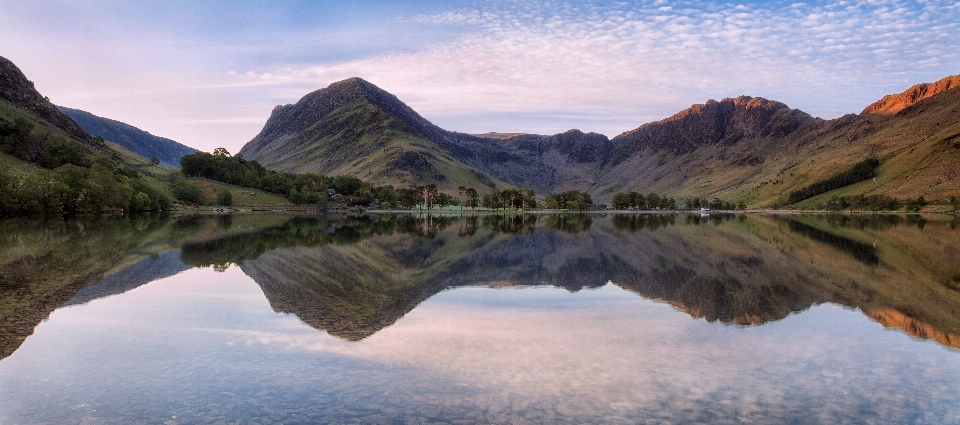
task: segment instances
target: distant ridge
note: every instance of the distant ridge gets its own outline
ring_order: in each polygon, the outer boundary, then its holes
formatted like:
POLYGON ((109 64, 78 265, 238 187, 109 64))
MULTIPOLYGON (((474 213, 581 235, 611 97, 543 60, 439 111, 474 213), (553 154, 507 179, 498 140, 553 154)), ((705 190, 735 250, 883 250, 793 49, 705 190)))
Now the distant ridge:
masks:
POLYGON ((85 111, 69 108, 62 106, 56 106, 60 111, 71 118, 87 132, 94 135, 118 144, 148 159, 155 157, 159 160, 161 165, 176 168, 180 168, 180 157, 194 153, 198 150, 172 140, 154 135, 128 124, 107 118, 97 116, 85 111))
POLYGON ((956 75, 943 78, 933 83, 924 83, 915 85, 898 94, 886 95, 880 100, 866 107, 861 113, 861 115, 877 114, 892 115, 897 113, 906 108, 915 104, 920 101, 936 95, 948 90, 960 87, 960 75, 956 75))
POLYGON ((517 187, 530 188, 541 194, 575 189, 589 191, 600 203, 608 203, 615 192, 662 193, 681 199, 695 197, 745 203, 749 207, 773 207, 786 204, 786 194, 828 177, 870 156, 880 160, 876 182, 841 188, 804 201, 805 206, 817 206, 838 195, 884 195, 904 199, 923 195, 943 200, 960 194, 960 171, 953 170, 960 160, 960 91, 949 89, 956 86, 959 77, 949 77, 933 84, 916 86, 898 97, 887 97, 864 111, 880 111, 825 121, 776 101, 745 95, 694 105, 664 120, 648 123, 610 139, 603 135, 573 130, 554 135, 507 133, 465 134, 444 130, 429 122, 393 95, 360 78, 347 79, 306 95, 295 104, 276 106, 260 134, 244 146, 239 153, 270 168, 286 171, 352 175, 376 183, 406 187, 433 183, 449 193, 461 185, 478 189, 517 187), (891 113, 906 108, 910 113, 891 113))
POLYGON ((656 122, 645 124, 633 130, 623 133, 614 139, 619 151, 626 149, 627 154, 637 149, 652 148, 666 150, 678 155, 693 151, 700 147, 718 144, 725 145, 732 145, 743 139, 763 137, 785 137, 806 125, 822 122, 799 110, 792 109, 782 103, 748 96, 741 96, 736 98, 727 98, 720 101, 710 100, 703 104, 697 104, 666 119, 656 122))

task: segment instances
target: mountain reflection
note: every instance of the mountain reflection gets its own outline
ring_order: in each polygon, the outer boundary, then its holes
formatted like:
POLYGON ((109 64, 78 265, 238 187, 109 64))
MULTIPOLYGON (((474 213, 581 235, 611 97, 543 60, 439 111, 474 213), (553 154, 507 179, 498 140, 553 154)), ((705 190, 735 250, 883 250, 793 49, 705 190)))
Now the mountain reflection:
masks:
POLYGON ((310 326, 346 340, 361 340, 394 323, 424 300, 445 289, 462 286, 552 285, 574 291, 612 283, 646 298, 662 300, 696 318, 739 325, 755 325, 777 320, 822 302, 858 308, 881 324, 960 349, 960 235, 956 220, 890 215, 839 216, 755 216, 712 214, 627 214, 623 215, 487 214, 477 215, 282 216, 278 215, 152 216, 54 221, 0 220, 0 358, 10 355, 55 308, 123 292, 190 267, 240 268, 258 283, 275 311, 294 314, 310 326))
POLYGON ((260 285, 275 310, 295 314, 311 326, 347 340, 360 340, 391 324, 431 296, 446 288, 476 285, 553 285, 574 291, 611 282, 647 298, 660 299, 695 317, 726 323, 752 325, 778 320, 816 304, 828 302, 859 308, 880 323, 958 348, 960 297, 953 282, 960 281, 955 225, 948 221, 932 228, 927 222, 878 216, 874 219, 714 215, 527 215, 445 216, 387 216, 345 219, 330 223, 328 218, 297 218, 273 229, 211 241, 186 244, 181 249, 183 261, 196 266, 236 264, 260 285), (880 236, 888 242, 877 245, 866 242, 880 236))

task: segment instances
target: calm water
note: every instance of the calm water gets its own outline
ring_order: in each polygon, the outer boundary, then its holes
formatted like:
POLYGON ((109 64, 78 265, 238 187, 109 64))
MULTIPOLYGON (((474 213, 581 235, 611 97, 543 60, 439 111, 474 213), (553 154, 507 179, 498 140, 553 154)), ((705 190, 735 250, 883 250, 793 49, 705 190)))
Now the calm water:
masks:
POLYGON ((13 220, 0 222, 0 424, 52 424, 541 423, 702 423, 706 424, 859 423, 960 424, 960 222, 949 217, 889 216, 765 216, 625 215, 480 217, 396 216, 354 218, 241 215, 236 216, 160 217, 44 222, 13 220))

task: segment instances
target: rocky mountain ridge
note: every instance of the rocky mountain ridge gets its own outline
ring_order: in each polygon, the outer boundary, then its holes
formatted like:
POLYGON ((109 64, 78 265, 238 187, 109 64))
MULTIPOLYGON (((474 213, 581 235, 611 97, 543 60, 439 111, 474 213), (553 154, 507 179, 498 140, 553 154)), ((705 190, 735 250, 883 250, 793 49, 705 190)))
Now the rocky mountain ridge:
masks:
MULTIPOLYGON (((743 96, 698 104, 661 121, 646 124, 610 139, 603 135, 572 130, 554 135, 496 133, 472 135, 448 131, 433 125, 393 95, 360 78, 351 78, 309 94, 295 104, 276 107, 261 133, 239 151, 247 158, 260 161, 263 165, 285 171, 349 174, 377 183, 404 186, 433 183, 450 192, 460 185, 477 188, 519 186, 546 193, 575 189, 587 190, 604 203, 616 192, 630 191, 667 193, 676 196, 720 197, 758 207, 782 204, 784 194, 836 172, 868 156, 897 157, 907 140, 895 141, 893 132, 925 133, 931 113, 939 114, 937 125, 949 128, 947 139, 960 131, 960 113, 955 112, 956 101, 948 94, 960 76, 905 91, 861 115, 850 114, 834 120, 819 119, 785 104, 758 97, 743 96), (925 114, 900 115, 891 120, 877 119, 895 103, 899 111, 923 102, 937 104, 925 114), (952 111, 945 116, 935 110, 952 111)), ((924 169, 901 163, 889 176, 912 176, 906 186, 899 183, 895 191, 871 187, 872 191, 903 195, 909 192, 945 197, 960 191, 954 177, 929 187, 915 187, 924 169)), ((960 153, 947 150, 941 160, 927 154, 923 161, 935 161, 934 168, 948 168, 960 153)), ((913 140, 914 145, 933 141, 913 140)))
POLYGON ((886 115, 894 115, 920 101, 954 88, 960 87, 960 75, 956 75, 943 78, 933 83, 925 83, 917 84, 898 94, 894 94, 885 96, 878 101, 866 107, 861 113, 861 115, 877 114, 886 115))

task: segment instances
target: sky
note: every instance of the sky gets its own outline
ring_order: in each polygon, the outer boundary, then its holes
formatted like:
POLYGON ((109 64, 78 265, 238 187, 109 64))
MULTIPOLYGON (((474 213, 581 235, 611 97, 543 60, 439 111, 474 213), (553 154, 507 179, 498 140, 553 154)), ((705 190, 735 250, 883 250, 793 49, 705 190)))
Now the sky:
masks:
POLYGON ((767 98, 827 119, 858 112, 884 95, 901 92, 912 85, 960 73, 960 1, 909 1, 895 0, 790 2, 552 1, 235 1, 231 0, 99 1, 0 0, 0 55, 13 61, 52 102, 120 121, 208 152, 220 146, 234 153, 260 131, 275 105, 294 103, 308 93, 345 78, 360 77, 392 93, 441 128, 468 133, 511 132, 554 134, 573 128, 615 136, 645 123, 664 119, 692 105, 742 95, 767 98))

